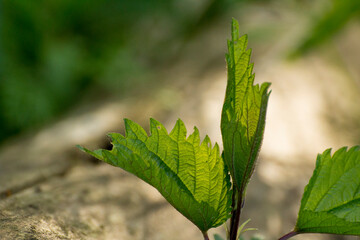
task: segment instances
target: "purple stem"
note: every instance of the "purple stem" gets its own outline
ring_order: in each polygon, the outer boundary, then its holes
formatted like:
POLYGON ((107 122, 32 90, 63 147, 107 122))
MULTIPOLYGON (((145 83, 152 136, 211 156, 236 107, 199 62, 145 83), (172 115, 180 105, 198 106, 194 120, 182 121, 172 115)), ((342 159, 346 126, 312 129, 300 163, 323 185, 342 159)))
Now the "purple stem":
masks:
POLYGON ((207 232, 202 232, 204 237, 204 240, 209 240, 209 238, 207 232))
POLYGON ((281 240, 286 240, 298 234, 298 232, 292 231, 286 234, 280 238, 278 239, 281 240))
POLYGON ((242 194, 240 194, 239 197, 237 204, 236 210, 234 214, 235 214, 235 216, 233 224, 231 227, 230 232, 230 240, 236 240, 239 226, 240 221, 240 217, 242 208, 242 194))

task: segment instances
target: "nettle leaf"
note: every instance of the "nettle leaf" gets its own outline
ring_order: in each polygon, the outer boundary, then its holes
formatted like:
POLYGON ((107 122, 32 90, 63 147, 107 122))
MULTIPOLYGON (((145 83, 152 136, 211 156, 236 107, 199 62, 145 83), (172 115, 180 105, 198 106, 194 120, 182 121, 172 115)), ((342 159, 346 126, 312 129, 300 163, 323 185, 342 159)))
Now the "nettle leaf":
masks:
POLYGON ((213 227, 217 227, 223 223, 230 217, 231 207, 231 189, 230 177, 219 153, 219 148, 217 144, 212 148, 208 135, 201 143, 198 129, 194 127, 194 132, 186 138, 186 129, 184 123, 179 119, 169 135, 161 123, 153 119, 150 120, 150 136, 148 136, 144 129, 133 121, 125 119, 126 136, 116 133, 109 134, 113 145, 112 151, 102 149, 93 151, 81 147, 81 149, 97 158, 114 166, 119 167, 135 175, 156 188, 169 203, 204 232, 213 227))
POLYGON ((346 147, 340 149, 331 157, 331 149, 326 150, 323 154, 318 155, 315 169, 313 175, 305 189, 301 204, 295 231, 299 233, 330 233, 337 234, 360 235, 360 146, 355 146, 347 151, 346 147))
POLYGON ((224 148, 224 160, 230 171, 231 175, 238 190, 242 191, 245 189, 254 169, 255 162, 259 153, 263 137, 268 99, 270 94, 268 90, 270 83, 264 83, 260 85, 254 85, 253 63, 250 65, 251 49, 247 49, 248 38, 247 35, 239 37, 239 28, 237 20, 233 19, 232 24, 232 40, 228 42, 228 53, 226 56, 228 79, 225 99, 222 111, 221 124, 221 129, 224 148))

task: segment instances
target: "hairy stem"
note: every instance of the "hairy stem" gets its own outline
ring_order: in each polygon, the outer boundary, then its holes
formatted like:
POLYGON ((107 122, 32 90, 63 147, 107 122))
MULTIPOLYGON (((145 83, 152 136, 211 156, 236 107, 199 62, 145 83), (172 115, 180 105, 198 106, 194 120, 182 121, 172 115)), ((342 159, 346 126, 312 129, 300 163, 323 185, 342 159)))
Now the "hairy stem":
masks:
POLYGON ((236 197, 235 197, 237 193, 236 190, 236 189, 234 186, 232 197, 232 203, 231 208, 233 209, 231 214, 230 229, 230 234, 233 230, 233 227, 235 219, 236 213, 235 204, 236 206, 236 197))
POLYGON ((286 240, 298 234, 298 232, 292 231, 286 234, 280 238, 278 239, 281 240, 286 240))
POLYGON ((241 212, 242 208, 242 202, 243 200, 242 191, 239 191, 239 195, 237 200, 236 209, 233 213, 231 221, 230 236, 230 240, 236 240, 237 236, 240 219, 241 212))
POLYGON ((209 240, 209 238, 207 232, 202 232, 203 236, 204 236, 204 240, 209 240))

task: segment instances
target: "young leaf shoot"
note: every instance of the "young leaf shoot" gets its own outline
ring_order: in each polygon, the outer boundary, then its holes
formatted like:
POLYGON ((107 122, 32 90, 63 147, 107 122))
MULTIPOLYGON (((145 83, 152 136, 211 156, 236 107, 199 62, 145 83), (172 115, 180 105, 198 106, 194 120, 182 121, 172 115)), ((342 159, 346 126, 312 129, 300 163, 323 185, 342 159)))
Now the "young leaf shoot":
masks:
POLYGON ((237 235, 240 215, 246 187, 253 172, 260 149, 263 137, 268 99, 270 94, 268 90, 270 83, 264 83, 260 86, 254 84, 253 64, 250 63, 251 49, 247 49, 248 38, 247 35, 239 37, 239 26, 237 21, 233 18, 232 25, 232 40, 228 40, 228 54, 226 54, 227 70, 227 74, 228 78, 225 99, 222 111, 221 120, 221 128, 224 151, 223 155, 225 163, 229 169, 234 185, 233 214, 230 226, 230 239, 235 239, 237 235))

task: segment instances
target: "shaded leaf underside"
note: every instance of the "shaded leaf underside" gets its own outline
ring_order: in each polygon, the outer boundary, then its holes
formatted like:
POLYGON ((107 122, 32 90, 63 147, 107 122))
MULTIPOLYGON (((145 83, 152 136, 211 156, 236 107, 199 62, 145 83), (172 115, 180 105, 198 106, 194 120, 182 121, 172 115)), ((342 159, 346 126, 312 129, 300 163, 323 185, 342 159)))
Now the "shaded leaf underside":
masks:
POLYGON ((191 221, 202 231, 206 231, 210 228, 218 226, 225 222, 229 217, 231 201, 230 181, 230 177, 221 157, 219 153, 219 148, 217 144, 212 148, 210 140, 207 135, 201 144, 198 130, 195 126, 193 134, 186 138, 186 129, 184 123, 180 120, 177 121, 175 126, 169 135, 163 125, 154 119, 150 119, 150 136, 148 136, 144 129, 133 121, 125 119, 125 127, 126 133, 125 137, 117 133, 113 133, 109 134, 112 140, 113 148, 111 151, 102 149, 93 151, 83 148, 83 150, 101 160, 132 173, 156 188, 170 204, 191 221))
POLYGON ((339 234, 360 235, 360 146, 355 146, 347 151, 346 147, 340 149, 331 157, 331 149, 326 150, 323 154, 319 154, 317 158, 317 163, 313 175, 305 189, 300 208, 298 219, 295 230, 301 233, 309 232, 316 233, 328 233, 339 234))

